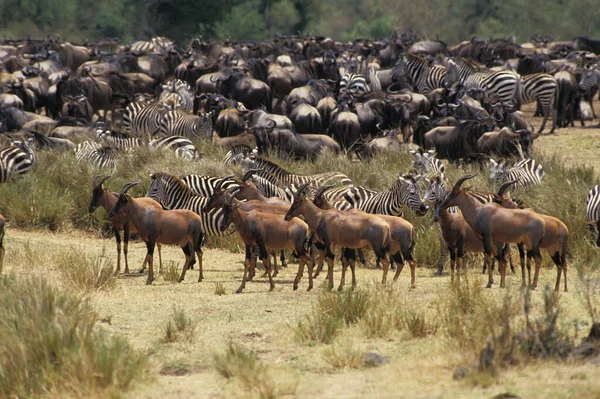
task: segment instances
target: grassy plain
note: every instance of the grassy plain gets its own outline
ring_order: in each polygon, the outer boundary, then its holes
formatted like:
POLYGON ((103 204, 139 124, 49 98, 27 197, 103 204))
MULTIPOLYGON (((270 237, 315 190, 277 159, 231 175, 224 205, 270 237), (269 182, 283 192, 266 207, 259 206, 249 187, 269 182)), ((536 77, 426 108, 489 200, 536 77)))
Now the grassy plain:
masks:
MULTIPOLYGON (((330 345, 298 338, 298 322, 324 309, 318 304, 328 298, 321 288, 321 276, 313 292, 306 292, 307 280, 305 275, 297 292, 291 291, 296 262, 283 269, 276 279, 276 292, 269 293, 265 278, 256 277, 241 295, 233 294, 241 279, 243 268, 240 241, 234 237, 210 241, 204 252, 204 282, 197 283, 196 270, 189 272, 183 284, 171 283, 167 271, 151 286, 145 286, 145 276, 134 274, 107 281, 101 275, 102 266, 116 264, 114 239, 106 232, 104 210, 98 209, 94 217, 87 216, 91 170, 84 166, 50 184, 42 181, 60 173, 50 167, 7 187, 0 187, 0 209, 8 218, 4 273, 21 280, 40 275, 61 291, 86 299, 99 319, 96 327, 123 339, 149 360, 149 375, 132 385, 111 391, 109 396, 139 398, 281 398, 490 398, 507 392, 523 398, 600 398, 598 357, 594 361, 518 358, 518 364, 500 368, 494 377, 475 372, 480 350, 491 333, 502 330, 495 316, 473 313, 486 307, 497 315, 508 294, 520 304, 520 274, 508 275, 507 289, 476 290, 479 307, 466 309, 464 331, 459 331, 448 305, 459 299, 451 287, 449 275, 433 277, 439 247, 428 216, 422 220, 407 216, 418 228, 417 258, 422 266, 417 271, 417 289, 409 290, 409 270, 404 270, 398 281, 383 289, 380 285, 381 271, 357 268, 358 288, 369 297, 367 313, 354 323, 340 325, 330 345), (95 279, 73 279, 78 275, 64 270, 78 264, 96 265, 95 279), (390 361, 379 367, 362 366, 362 354, 374 351, 390 361), (49 192, 61 198, 42 213, 33 208, 49 192), (463 366, 471 373, 465 379, 453 380, 453 372, 463 366), (431 327, 421 335, 420 321, 431 327), (57 192, 58 184, 64 184, 64 190, 57 192)), ((547 175, 546 185, 521 195, 537 209, 565 220, 572 234, 568 293, 560 293, 559 329, 576 345, 586 336, 593 321, 585 300, 589 297, 596 309, 600 308, 600 250, 592 247, 583 212, 588 187, 598 183, 600 166, 600 129, 559 129, 559 136, 543 137, 536 141, 537 154, 543 161, 547 175)), ((307 172, 330 169, 342 170, 360 183, 379 188, 389 186, 399 171, 405 171, 411 160, 387 154, 365 164, 329 158, 303 168, 307 172)), ((109 180, 109 187, 117 191, 124 182, 138 179, 147 184, 147 172, 161 169, 179 173, 222 173, 215 161, 223 154, 204 150, 207 159, 196 166, 173 160, 155 160, 143 154, 132 159, 109 180)), ((183 258, 180 248, 163 248, 164 269, 182 268, 183 258)), ((469 282, 474 286, 484 287, 480 257, 470 260, 469 282)), ((137 271, 145 253, 144 243, 135 241, 130 244, 130 267, 137 271)), ((546 254, 540 287, 553 286, 556 272, 546 254)), ((542 316, 544 289, 532 292, 533 318, 542 316)), ((106 391, 69 391, 64 396, 106 397, 106 391)), ((518 331, 523 326, 522 307, 515 306, 514 327, 518 331)), ((479 189, 489 188, 489 184, 481 174, 473 184, 479 189)), ((73 162, 70 157, 48 158, 49 163, 73 162)), ((465 172, 451 169, 448 174, 451 181, 465 172)), ((286 161, 286 165, 298 171, 301 166, 286 161)), ((339 262, 334 273, 339 282, 339 262)))

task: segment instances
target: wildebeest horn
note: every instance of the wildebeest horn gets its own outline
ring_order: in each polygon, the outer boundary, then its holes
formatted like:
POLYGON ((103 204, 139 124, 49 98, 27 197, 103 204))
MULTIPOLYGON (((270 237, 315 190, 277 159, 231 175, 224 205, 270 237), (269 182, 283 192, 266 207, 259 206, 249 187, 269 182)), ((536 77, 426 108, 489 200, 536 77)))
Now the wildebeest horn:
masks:
POLYGON ((136 185, 137 185, 141 182, 137 181, 139 182, 134 182, 126 183, 123 187, 119 195, 120 196, 125 195, 129 189, 136 185))
POLYGON ((502 196, 504 195, 504 192, 514 184, 518 181, 517 180, 513 180, 503 184, 499 189, 497 195, 501 197, 502 196))
POLYGON ((247 171, 246 171, 243 176, 242 178, 242 182, 246 182, 249 179, 257 172, 262 171, 262 169, 251 169, 247 171))
POLYGON ((471 179, 475 177, 477 175, 468 175, 461 177, 455 184, 452 190, 458 190, 465 181, 471 179))
POLYGON ((313 202, 318 201, 316 200, 320 199, 327 190, 335 186, 333 185, 328 185, 320 187, 317 191, 316 191, 313 202))
POLYGON ((99 176, 95 176, 94 179, 93 184, 95 189, 96 188, 102 186, 102 185, 105 181, 111 177, 111 175, 109 175, 103 178, 101 181, 97 182, 97 179, 101 177, 101 176, 97 175, 99 176))

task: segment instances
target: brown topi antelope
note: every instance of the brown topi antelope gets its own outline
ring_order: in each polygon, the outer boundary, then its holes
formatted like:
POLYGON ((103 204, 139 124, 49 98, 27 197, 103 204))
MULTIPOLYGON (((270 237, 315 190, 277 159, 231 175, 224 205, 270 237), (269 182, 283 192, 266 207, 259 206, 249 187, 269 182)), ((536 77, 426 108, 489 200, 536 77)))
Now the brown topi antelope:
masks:
POLYGON ((3 244, 3 240, 5 232, 5 218, 0 213, 0 274, 2 273, 5 250, 3 244))
MULTIPOLYGON (((124 241, 123 250, 123 255, 125 263, 125 268, 124 273, 129 275, 128 258, 128 245, 130 233, 137 233, 136 228, 130 224, 129 220, 123 211, 110 218, 115 235, 117 247, 117 265, 116 274, 120 274, 121 258, 121 237, 119 231, 123 230, 123 237, 124 241)), ((108 214, 112 210, 117 201, 118 195, 103 188, 103 183, 112 176, 105 176, 102 180, 98 181, 99 176, 95 176, 93 182, 92 199, 89 208, 89 213, 93 213, 101 205, 108 214)), ((156 207, 162 209, 161 204, 150 198, 137 198, 139 203, 148 207, 156 207)), ((159 262, 159 266, 162 267, 161 247, 158 243, 159 262)), ((145 269, 146 262, 145 260, 140 273, 145 269)))
POLYGON ((258 245, 260 258, 264 263, 269 279, 270 287, 269 291, 273 291, 274 283, 272 278, 270 261, 267 248, 278 250, 283 249, 293 249, 299 257, 299 266, 297 275, 294 281, 293 290, 297 289, 299 281, 304 271, 304 267, 308 262, 309 280, 308 290, 313 289, 312 272, 312 263, 309 259, 305 245, 309 239, 309 229, 307 224, 298 218, 284 219, 284 215, 269 213, 256 209, 249 211, 244 211, 241 206, 243 203, 235 199, 230 192, 226 192, 223 207, 223 218, 220 225, 221 231, 225 231, 232 222, 246 245, 246 255, 244 265, 244 272, 242 283, 235 293, 241 293, 245 286, 252 256, 252 248, 258 245))
POLYGON ((181 247, 186 257, 179 283, 184 280, 186 270, 195 263, 191 249, 198 255, 199 269, 199 282, 203 280, 201 242, 204 235, 200 218, 197 214, 189 210, 178 209, 169 211, 154 207, 146 207, 144 203, 137 198, 133 198, 127 194, 128 190, 140 182, 126 183, 120 192, 116 203, 108 215, 113 218, 121 209, 147 245, 146 260, 149 266, 147 284, 151 284, 154 279, 153 268, 153 254, 156 243, 167 245, 177 245, 181 247))
MULTIPOLYGON (((569 232, 567 227, 562 221, 557 218, 535 212, 533 209, 524 207, 526 206, 518 201, 513 201, 505 191, 516 182, 512 181, 502 185, 494 199, 495 202, 506 208, 513 209, 521 209, 532 212, 542 217, 545 223, 545 233, 539 245, 540 249, 546 249, 557 268, 557 277, 555 287, 555 291, 559 291, 560 287, 561 273, 564 274, 564 291, 568 292, 567 275, 568 266, 566 260, 566 256, 568 249, 569 232)), ((531 276, 531 261, 532 255, 531 251, 527 251, 527 263, 528 285, 535 289, 537 286, 540 268, 540 264, 536 263, 536 268, 532 285, 531 276)), ((522 262, 522 283, 525 287, 525 270, 522 262)))
POLYGON ((477 201, 469 194, 469 190, 461 187, 463 182, 474 177, 474 175, 467 175, 459 179, 441 204, 437 206, 433 221, 438 221, 440 217, 440 212, 451 206, 458 206, 468 224, 477 235, 481 235, 484 248, 485 262, 488 273, 488 281, 487 288, 491 288, 493 282, 493 272, 491 266, 492 254, 499 262, 499 269, 501 276, 500 287, 505 288, 506 261, 503 249, 505 243, 523 243, 535 260, 537 269, 541 266, 540 244, 545 233, 545 226, 544 219, 534 212, 517 209, 507 209, 495 203, 482 204, 477 201))
MULTIPOLYGON (((306 198, 305 192, 310 182, 299 187, 294 197, 293 203, 285 217, 287 221, 296 216, 302 216, 310 227, 313 235, 312 239, 325 245, 325 255, 328 265, 329 290, 333 288, 334 246, 353 249, 370 247, 383 265, 384 277, 389 267, 390 227, 386 221, 373 214, 355 214, 345 213, 335 209, 323 210, 319 208, 306 198)), ((338 290, 342 291, 345 281, 345 268, 342 268, 342 276, 338 290)), ((356 280, 354 268, 351 262, 352 280, 352 287, 356 288, 356 280)))
MULTIPOLYGON (((413 253, 415 241, 413 225, 404 219, 400 217, 378 214, 377 216, 387 222, 390 228, 390 253, 391 257, 398 265, 393 280, 397 280, 404 266, 403 256, 409 264, 411 271, 411 288, 415 288, 415 283, 416 263, 414 259, 413 253)), ((320 209, 326 210, 334 208, 323 195, 330 188, 334 187, 332 184, 318 189, 312 202, 320 209)), ((358 209, 351 209, 346 212, 354 214, 368 214, 358 209)), ((385 284, 387 279, 387 271, 385 268, 382 283, 385 284)), ((344 264, 344 258, 342 258, 343 267, 347 267, 344 264)), ((353 255, 349 261, 354 261, 353 255)))
MULTIPOLYGON (((241 187, 235 187, 231 192, 236 199, 245 201, 241 205, 242 210, 249 211, 256 209, 269 213, 285 215, 289 207, 290 203, 286 201, 284 206, 264 202, 260 199, 251 199, 252 195, 245 196, 253 190, 245 190, 241 187)), ((202 209, 203 212, 208 212, 213 209, 218 209, 222 208, 225 202, 225 194, 227 190, 222 187, 220 181, 215 187, 213 194, 202 209)), ((246 281, 251 281, 255 274, 256 256, 252 256, 249 274, 246 281)), ((279 270, 275 251, 270 251, 273 258, 273 262, 274 270, 273 277, 277 276, 279 270)), ((286 266, 285 257, 285 251, 280 250, 280 258, 282 267, 286 266)), ((266 198, 261 196, 257 198, 266 198)), ((258 254, 259 250, 254 253, 258 254)), ((264 276, 266 276, 266 270, 264 276)))

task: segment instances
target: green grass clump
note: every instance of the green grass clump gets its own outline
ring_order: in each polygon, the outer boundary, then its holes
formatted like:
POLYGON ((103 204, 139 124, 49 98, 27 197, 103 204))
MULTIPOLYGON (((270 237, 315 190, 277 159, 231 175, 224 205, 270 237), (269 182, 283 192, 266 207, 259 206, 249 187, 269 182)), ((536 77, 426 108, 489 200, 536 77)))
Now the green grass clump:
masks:
POLYGON ((137 352, 124 340, 96 328, 98 317, 89 304, 78 297, 54 288, 41 278, 18 280, 7 276, 0 278, 0 337, 0 397, 39 397, 47 395, 56 396, 80 395, 84 393, 115 397, 129 390, 135 382, 143 379, 148 372, 147 356, 137 352))

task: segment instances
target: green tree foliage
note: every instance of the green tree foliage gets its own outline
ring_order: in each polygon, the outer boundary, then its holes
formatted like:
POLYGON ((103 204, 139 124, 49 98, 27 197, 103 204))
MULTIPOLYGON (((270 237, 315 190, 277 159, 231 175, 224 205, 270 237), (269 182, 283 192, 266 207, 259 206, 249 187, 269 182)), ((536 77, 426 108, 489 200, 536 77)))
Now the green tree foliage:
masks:
POLYGON ((159 35, 169 37, 181 45, 193 37, 200 36, 205 39, 258 40, 278 34, 294 34, 298 31, 345 40, 356 38, 382 38, 395 28, 401 31, 412 30, 421 37, 440 38, 451 44, 477 36, 482 38, 514 36, 520 42, 526 41, 534 34, 552 33, 555 40, 569 40, 578 35, 600 38, 600 9, 594 0, 530 0, 526 2, 519 0, 423 0, 417 1, 357 0, 134 0, 2 0, 0 4, 0 37, 43 37, 49 33, 58 33, 65 39, 80 43, 85 39, 96 40, 108 37, 118 37, 125 41, 144 39, 159 35))

